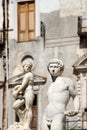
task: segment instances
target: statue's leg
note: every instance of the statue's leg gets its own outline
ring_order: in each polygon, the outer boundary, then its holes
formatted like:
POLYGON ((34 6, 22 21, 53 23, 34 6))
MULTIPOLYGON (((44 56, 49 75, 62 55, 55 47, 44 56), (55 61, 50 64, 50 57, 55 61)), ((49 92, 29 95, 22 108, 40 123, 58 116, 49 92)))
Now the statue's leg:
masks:
POLYGON ((32 119, 32 109, 31 108, 27 110, 26 110, 24 118, 24 126, 26 130, 31 130, 30 126, 32 119))
POLYGON ((48 127, 49 122, 46 118, 45 113, 43 116, 41 127, 42 127, 41 130, 51 130, 49 126, 48 127))
POLYGON ((32 106, 34 98, 33 90, 26 90, 25 95, 24 93, 25 102, 25 106, 27 110, 30 109, 31 105, 32 106))
POLYGON ((64 125, 64 115, 63 114, 59 114, 56 116, 55 117, 52 122, 51 125, 51 130, 65 130, 64 125))

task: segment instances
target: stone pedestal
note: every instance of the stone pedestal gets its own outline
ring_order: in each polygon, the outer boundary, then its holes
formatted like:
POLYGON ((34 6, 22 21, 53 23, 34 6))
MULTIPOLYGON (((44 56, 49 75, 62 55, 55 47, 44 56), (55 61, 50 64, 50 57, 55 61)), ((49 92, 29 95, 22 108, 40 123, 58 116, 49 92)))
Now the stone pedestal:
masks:
POLYGON ((25 128, 24 129, 24 124, 20 122, 15 122, 14 124, 10 125, 8 129, 6 130, 29 130, 25 128))

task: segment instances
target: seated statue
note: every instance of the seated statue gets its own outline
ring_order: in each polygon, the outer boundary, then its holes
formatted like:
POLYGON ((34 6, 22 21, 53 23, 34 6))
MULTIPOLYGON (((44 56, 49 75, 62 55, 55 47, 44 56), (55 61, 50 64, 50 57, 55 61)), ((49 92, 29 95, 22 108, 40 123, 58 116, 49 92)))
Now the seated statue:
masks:
POLYGON ((58 59, 53 59, 49 62, 48 66, 48 70, 52 78, 52 82, 53 81, 50 86, 49 86, 47 95, 48 97, 48 104, 45 109, 42 122, 42 130, 65 130, 65 116, 73 116, 77 114, 79 110, 79 100, 77 96, 76 97, 76 92, 74 83, 73 83, 72 79, 71 79, 67 77, 63 77, 61 76, 63 72, 64 68, 64 65, 62 61, 58 59), (72 97, 74 101, 74 108, 75 106, 74 110, 66 111, 66 107, 68 102, 69 102, 70 97, 72 97))
POLYGON ((27 130, 31 130, 30 125, 32 118, 32 106, 34 98, 33 85, 33 75, 31 71, 33 65, 32 64, 32 63, 27 60, 24 60, 23 63, 23 67, 25 74, 25 76, 24 77, 21 85, 17 85, 13 90, 13 94, 12 92, 14 99, 15 97, 15 103, 14 101, 13 108, 15 109, 18 116, 20 120, 21 123, 22 121, 24 129, 27 130))

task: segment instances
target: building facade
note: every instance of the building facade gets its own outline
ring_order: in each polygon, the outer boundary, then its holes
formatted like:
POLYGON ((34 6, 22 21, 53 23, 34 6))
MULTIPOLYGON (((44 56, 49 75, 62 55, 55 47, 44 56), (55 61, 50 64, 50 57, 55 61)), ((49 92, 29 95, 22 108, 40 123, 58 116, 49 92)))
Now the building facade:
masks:
MULTIPOLYGON (((87 46, 86 44, 87 40, 86 36, 87 32, 86 28, 87 24, 87 9, 80 15, 81 14, 76 15, 72 15, 61 17, 60 14, 60 7, 59 2, 58 4, 56 0, 52 4, 52 0, 47 2, 38 0, 9 0, 9 8, 8 12, 9 16, 8 15, 9 20, 8 43, 9 52, 8 53, 9 57, 7 61, 8 61, 8 69, 9 67, 8 76, 8 80, 12 79, 15 75, 16 76, 22 72, 20 65, 21 60, 24 56, 28 55, 32 55, 34 58, 35 62, 35 66, 33 72, 33 73, 47 78, 47 82, 45 84, 41 85, 40 86, 40 91, 37 95, 36 93, 36 98, 35 105, 38 106, 36 109, 38 108, 38 112, 36 115, 38 116, 38 120, 36 124, 35 129, 41 130, 41 126, 40 122, 41 122, 44 109, 47 103, 47 95, 46 97, 47 90, 51 81, 51 77, 48 73, 47 68, 48 63, 51 58, 58 58, 62 60, 64 62, 65 66, 63 76, 67 76, 73 79, 77 85, 78 90, 78 94, 80 99, 81 106, 80 111, 77 117, 76 118, 67 119, 66 126, 67 124, 67 130, 74 127, 72 124, 76 124, 75 125, 75 127, 79 129, 84 128, 82 129, 87 129, 87 120, 86 122, 87 117, 86 113, 87 109, 87 93, 86 95, 87 87, 87 72, 86 68, 87 58, 87 46), (75 122, 75 119, 79 122, 70 124, 69 121, 72 120, 75 122), (49 6, 51 7, 47 8, 48 4, 49 6), (50 6, 48 3, 50 2, 50 6)), ((12 107, 14 99, 13 100, 12 94, 12 90, 13 86, 9 83, 8 82, 7 101, 7 111, 8 123, 7 121, 8 126, 12 124, 13 122, 17 120, 15 113, 15 112, 12 107)), ((0 103, 1 108, 0 111, 0 125, 2 129, 2 120, 3 114, 2 116, 3 106, 3 86, 1 84, 0 97, 1 102, 0 103)), ((0 75, 0 79, 1 83, 3 82, 4 82, 3 61, 3 54, 1 51, 0 64, 1 62, 0 69, 1 67, 0 75)), ((1 30, 3 30, 3 7, 2 2, 0 3, 1 9, 0 14, 1 19, 0 26, 1 30)), ((70 103, 67 109, 70 109, 72 107, 72 103, 70 103)))

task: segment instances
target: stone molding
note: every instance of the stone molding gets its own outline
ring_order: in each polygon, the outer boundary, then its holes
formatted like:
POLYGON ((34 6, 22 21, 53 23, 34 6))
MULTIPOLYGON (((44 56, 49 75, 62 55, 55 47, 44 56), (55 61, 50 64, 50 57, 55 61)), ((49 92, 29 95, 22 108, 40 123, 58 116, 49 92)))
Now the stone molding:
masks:
POLYGON ((84 54, 84 55, 77 60, 73 66, 74 70, 74 74, 78 75, 79 74, 85 72, 83 73, 87 73, 87 53, 84 54))
POLYGON ((79 37, 77 36, 69 36, 71 37, 66 37, 56 38, 52 38, 46 39, 46 47, 50 47, 63 46, 76 44, 77 46, 79 43, 79 37))

